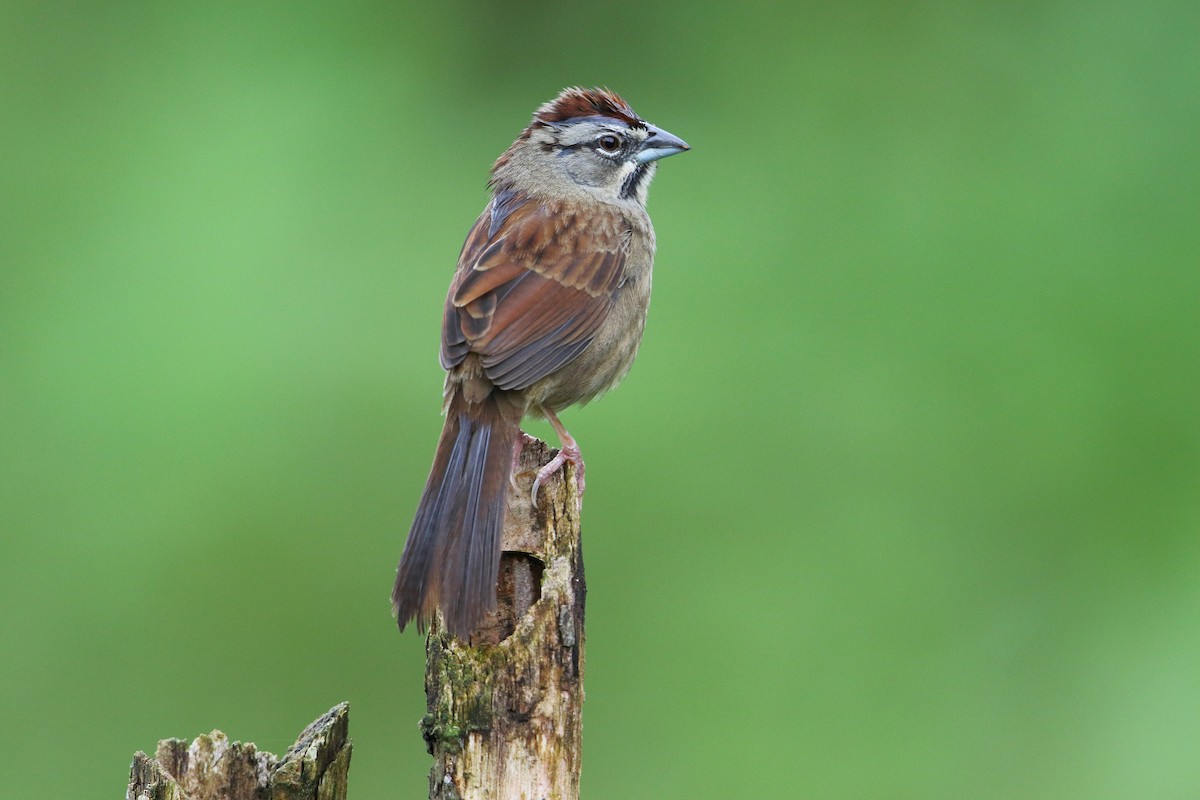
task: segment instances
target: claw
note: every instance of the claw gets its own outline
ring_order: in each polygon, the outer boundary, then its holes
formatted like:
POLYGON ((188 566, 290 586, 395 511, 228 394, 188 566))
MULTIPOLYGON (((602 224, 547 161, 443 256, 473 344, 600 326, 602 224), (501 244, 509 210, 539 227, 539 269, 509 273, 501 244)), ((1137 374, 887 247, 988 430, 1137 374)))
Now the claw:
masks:
POLYGON ((560 438, 562 446, 558 453, 544 466, 539 470, 533 484, 531 494, 531 503, 536 508, 538 491, 542 483, 556 472, 564 468, 565 464, 569 462, 574 465, 579 497, 581 502, 585 487, 584 475, 585 471, 585 465, 578 445, 574 439, 566 430, 553 412, 543 409, 544 413, 560 438))
POLYGON ((544 466, 539 470, 532 486, 531 497, 532 505, 536 507, 538 492, 541 484, 556 472, 563 469, 568 462, 575 466, 575 474, 580 496, 584 493, 585 485, 584 475, 585 471, 585 465, 578 447, 572 438, 569 443, 565 443, 556 455, 544 466))
POLYGON ((520 457, 524 444, 524 440, 529 436, 522 432, 514 444, 512 460, 512 467, 509 474, 509 481, 511 488, 519 492, 520 488, 517 481, 517 477, 524 473, 518 469, 519 467, 520 457))

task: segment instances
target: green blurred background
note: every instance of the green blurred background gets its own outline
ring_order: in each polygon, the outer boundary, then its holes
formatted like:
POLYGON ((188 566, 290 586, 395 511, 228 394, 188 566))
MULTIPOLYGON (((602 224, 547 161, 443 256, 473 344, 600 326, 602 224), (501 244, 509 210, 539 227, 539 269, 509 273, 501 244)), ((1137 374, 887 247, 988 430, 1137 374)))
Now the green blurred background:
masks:
POLYGON ((464 234, 486 200, 486 170, 542 103, 567 84, 611 85, 647 118, 690 141, 695 151, 663 163, 650 202, 660 241, 653 309, 641 358, 621 391, 565 418, 589 460, 585 534, 589 581, 584 793, 587 798, 1159 798, 1200 796, 1200 103, 1200 7, 1194 2, 715 4, 610 2, 601 4, 5 3, 0 11, 0 744, 14 778, 46 797, 121 797, 132 751, 215 728, 279 752, 307 722, 343 698, 352 704, 351 798, 425 797, 428 762, 416 726, 424 708, 422 639, 396 633, 387 606, 392 576, 440 427, 439 307, 464 234))

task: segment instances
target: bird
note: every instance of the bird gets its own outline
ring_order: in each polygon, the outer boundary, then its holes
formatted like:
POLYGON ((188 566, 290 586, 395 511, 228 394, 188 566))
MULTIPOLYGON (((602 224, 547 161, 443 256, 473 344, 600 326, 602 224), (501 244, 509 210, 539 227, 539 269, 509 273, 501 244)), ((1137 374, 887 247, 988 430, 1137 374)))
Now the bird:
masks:
POLYGON ((401 632, 414 618, 422 631, 440 608, 447 631, 464 641, 495 607, 502 529, 524 417, 546 418, 561 440, 561 450, 535 475, 530 500, 536 507, 539 485, 570 462, 582 496, 585 467, 579 447, 557 416, 566 407, 584 404, 615 387, 627 375, 641 342, 649 303, 656 238, 646 207, 648 190, 659 160, 691 149, 682 139, 642 119, 622 97, 607 88, 569 87, 536 110, 530 123, 494 163, 488 184, 492 197, 466 236, 444 306, 439 360, 446 373, 443 395, 444 425, 398 568, 391 605, 401 632))

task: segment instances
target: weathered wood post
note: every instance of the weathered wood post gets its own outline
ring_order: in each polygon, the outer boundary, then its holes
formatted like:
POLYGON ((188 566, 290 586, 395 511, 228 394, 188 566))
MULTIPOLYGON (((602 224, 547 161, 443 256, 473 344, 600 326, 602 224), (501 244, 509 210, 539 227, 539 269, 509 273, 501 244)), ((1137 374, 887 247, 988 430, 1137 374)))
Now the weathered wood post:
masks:
POLYGON ((426 679, 427 710, 420 727, 435 762, 430 773, 430 800, 577 799, 580 773, 584 659, 584 574, 580 536, 579 497, 572 469, 543 484, 536 509, 530 507, 529 494, 533 473, 553 456, 545 443, 526 435, 519 463, 517 486, 511 487, 504 535, 498 594, 499 611, 472 634, 469 644, 455 639, 435 620, 428 635, 426 679))
POLYGON ((126 800, 345 800, 352 745, 348 736, 349 705, 341 703, 306 727, 297 740, 282 758, 258 749, 253 743, 231 742, 221 730, 197 737, 191 744, 181 739, 160 739, 153 760, 143 752, 136 753, 131 767, 126 800))

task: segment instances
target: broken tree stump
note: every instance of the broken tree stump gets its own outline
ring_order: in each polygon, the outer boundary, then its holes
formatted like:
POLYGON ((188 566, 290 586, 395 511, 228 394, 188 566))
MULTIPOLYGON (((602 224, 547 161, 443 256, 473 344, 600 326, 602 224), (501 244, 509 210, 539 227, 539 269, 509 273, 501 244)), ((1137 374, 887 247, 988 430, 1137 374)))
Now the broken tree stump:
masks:
POLYGON ((352 745, 348 737, 348 703, 341 703, 309 725, 282 758, 258 749, 253 743, 232 742, 219 730, 197 737, 190 745, 183 739, 160 739, 153 760, 143 752, 136 753, 130 771, 126 800, 345 800, 352 745))
POLYGON ((579 499, 573 467, 542 484, 536 509, 530 506, 532 475, 554 455, 546 443, 525 435, 516 480, 510 491, 498 585, 498 608, 465 643, 448 634, 437 618, 428 634, 426 678, 427 712, 420 726, 434 763, 430 775, 430 800, 536 799, 577 800, 580 773, 584 659, 584 612, 585 586, 580 534, 579 499))

